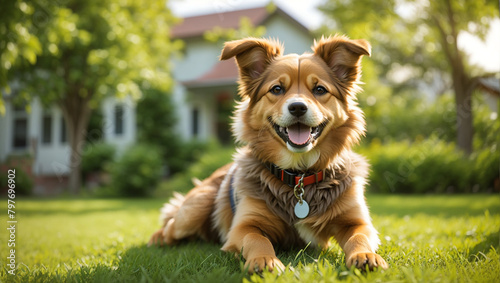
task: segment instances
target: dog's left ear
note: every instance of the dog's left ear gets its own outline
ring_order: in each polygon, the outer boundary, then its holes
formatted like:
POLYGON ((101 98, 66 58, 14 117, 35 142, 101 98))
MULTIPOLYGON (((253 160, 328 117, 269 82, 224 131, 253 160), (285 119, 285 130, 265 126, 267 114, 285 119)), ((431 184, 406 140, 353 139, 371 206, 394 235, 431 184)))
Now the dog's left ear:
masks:
POLYGON ((314 44, 313 48, 314 54, 322 58, 338 79, 343 83, 350 84, 358 81, 361 73, 361 68, 360 64, 362 55, 370 56, 371 48, 370 44, 365 40, 361 39, 357 40, 351 40, 344 36, 334 36, 336 37, 322 38, 314 44))
MULTIPOLYGON (((248 38, 244 39, 227 42, 226 41, 219 60, 226 60, 236 56, 236 61, 239 68, 241 80, 242 84, 250 91, 253 81, 258 79, 276 57, 282 54, 283 50, 282 46, 277 41, 257 38, 248 38)), ((248 90, 240 93, 249 94, 248 90)))

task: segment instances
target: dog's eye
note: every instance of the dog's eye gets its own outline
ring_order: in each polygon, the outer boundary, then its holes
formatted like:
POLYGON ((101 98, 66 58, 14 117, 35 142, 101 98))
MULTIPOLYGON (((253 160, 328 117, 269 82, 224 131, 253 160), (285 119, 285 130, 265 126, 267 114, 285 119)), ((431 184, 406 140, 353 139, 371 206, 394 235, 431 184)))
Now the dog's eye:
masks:
POLYGON ((282 86, 278 85, 276 85, 272 87, 269 92, 275 95, 279 95, 284 93, 285 91, 285 90, 282 86))
POLYGON ((325 87, 321 86, 315 86, 312 91, 314 95, 323 95, 327 93, 327 91, 325 87))

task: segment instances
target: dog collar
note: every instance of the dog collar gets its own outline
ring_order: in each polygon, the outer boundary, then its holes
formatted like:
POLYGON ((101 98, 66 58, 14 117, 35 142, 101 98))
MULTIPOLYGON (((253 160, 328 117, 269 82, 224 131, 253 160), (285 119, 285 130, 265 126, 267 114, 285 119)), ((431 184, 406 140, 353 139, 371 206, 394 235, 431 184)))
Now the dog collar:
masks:
POLYGON ((278 166, 272 163, 265 163, 266 168, 276 177, 292 188, 301 183, 305 186, 318 183, 322 181, 324 177, 324 170, 314 173, 310 174, 300 173, 302 172, 291 171, 284 169, 279 168, 278 166))

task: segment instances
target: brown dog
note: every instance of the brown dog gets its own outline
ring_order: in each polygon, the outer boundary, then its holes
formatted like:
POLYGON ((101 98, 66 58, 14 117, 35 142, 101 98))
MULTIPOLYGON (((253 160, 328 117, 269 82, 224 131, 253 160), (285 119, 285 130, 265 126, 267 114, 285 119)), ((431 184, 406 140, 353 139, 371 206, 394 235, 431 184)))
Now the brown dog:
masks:
POLYGON ((189 192, 185 197, 177 194, 162 210, 163 227, 152 235, 149 244, 170 245, 187 238, 197 238, 224 243, 222 250, 242 254, 246 261, 245 266, 250 273, 265 270, 284 270, 284 265, 276 256, 273 244, 282 248, 303 247, 309 242, 327 249, 332 235, 346 253, 346 265, 361 268, 388 268, 387 263, 375 252, 379 244, 377 232, 372 225, 364 197, 364 188, 369 166, 363 158, 351 151, 351 146, 359 141, 366 129, 362 111, 357 107, 356 94, 361 90, 359 86, 361 55, 370 55, 370 44, 363 40, 350 40, 345 37, 337 36, 318 40, 313 47, 314 54, 282 55, 282 47, 275 41, 251 38, 226 43, 222 52, 221 61, 235 57, 240 71, 240 84, 239 93, 242 99, 235 112, 233 132, 238 142, 245 144, 237 152, 232 163, 219 169, 189 192))

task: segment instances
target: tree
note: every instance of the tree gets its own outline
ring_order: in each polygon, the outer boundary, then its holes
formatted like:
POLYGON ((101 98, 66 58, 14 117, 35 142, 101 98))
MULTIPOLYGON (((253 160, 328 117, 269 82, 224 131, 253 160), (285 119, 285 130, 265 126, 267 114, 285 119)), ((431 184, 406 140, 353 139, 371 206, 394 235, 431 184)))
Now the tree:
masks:
MULTIPOLYGON (((37 1, 23 2, 19 0, 15 4, 7 7, 13 11, 6 11, 2 5, 2 11, 7 14, 16 12, 19 16, 0 20, 7 27, 25 27, 26 33, 38 40, 41 51, 36 49, 23 58, 12 60, 13 67, 6 73, 0 82, 18 82, 20 87, 15 91, 21 96, 30 99, 36 95, 46 104, 56 103, 62 109, 67 129, 71 149, 70 166, 70 191, 77 193, 81 185, 81 158, 87 127, 92 110, 107 96, 123 97, 129 95, 135 98, 140 98, 144 89, 154 88, 166 91, 171 84, 168 64, 171 53, 178 48, 180 43, 169 41, 169 28, 175 20, 166 6, 166 1, 160 0, 151 1, 117 0, 91 0, 37 1), (38 12, 42 12, 43 17, 34 17, 38 12)), ((14 37, 1 38, 0 47, 14 45, 22 46, 19 39, 14 37)))
MULTIPOLYGON (((422 82, 443 84, 447 87, 451 86, 455 96, 455 105, 457 116, 457 145, 468 154, 472 151, 473 127, 471 98, 475 89, 482 87, 480 78, 492 75, 486 73, 476 66, 471 66, 466 59, 466 55, 459 45, 458 40, 461 32, 469 32, 483 39, 493 19, 498 18, 498 2, 491 0, 480 1, 454 0, 433 1, 425 0, 409 0, 403 1, 389 0, 343 1, 329 0, 321 10, 333 21, 334 30, 348 33, 351 37, 360 37, 368 39, 374 47, 373 57, 380 69, 382 78, 395 77, 399 84, 413 87, 422 82)), ((325 26, 322 31, 331 30, 325 26)))

